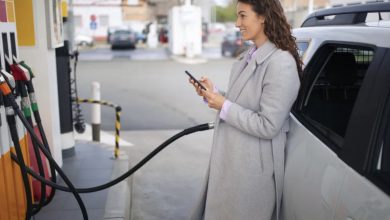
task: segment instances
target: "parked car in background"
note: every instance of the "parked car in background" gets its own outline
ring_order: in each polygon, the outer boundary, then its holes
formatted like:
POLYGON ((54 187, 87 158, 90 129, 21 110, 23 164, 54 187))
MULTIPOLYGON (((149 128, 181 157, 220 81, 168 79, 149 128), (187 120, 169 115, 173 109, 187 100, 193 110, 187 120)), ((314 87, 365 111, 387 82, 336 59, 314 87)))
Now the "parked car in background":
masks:
POLYGON ((124 48, 128 48, 135 49, 136 45, 136 33, 130 30, 117 30, 113 33, 112 33, 110 37, 111 49, 124 48))
POLYGON ((115 31, 120 30, 130 30, 128 26, 122 25, 120 26, 111 26, 107 28, 107 43, 111 44, 110 43, 111 36, 115 31))
POLYGON ((247 49, 248 49, 251 44, 249 41, 243 41, 241 37, 241 33, 238 31, 234 31, 236 32, 229 33, 224 36, 221 46, 221 52, 222 56, 231 57, 236 57, 247 49))
POLYGON ((282 216, 282 220, 390 220, 390 37, 389 21, 384 20, 390 9, 390 2, 377 2, 358 5, 331 8, 317 11, 308 16, 300 28, 294 30, 299 52, 305 65, 299 94, 292 111, 289 127, 284 128, 287 134, 282 216), (368 21, 370 15, 378 17, 375 21, 368 21))
POLYGON ((210 34, 211 33, 221 33, 226 31, 226 27, 225 24, 221 23, 210 23, 208 29, 210 34))
POLYGON ((94 44, 94 39, 92 37, 84 35, 77 35, 74 40, 76 45, 79 46, 85 46, 92 47, 94 44))

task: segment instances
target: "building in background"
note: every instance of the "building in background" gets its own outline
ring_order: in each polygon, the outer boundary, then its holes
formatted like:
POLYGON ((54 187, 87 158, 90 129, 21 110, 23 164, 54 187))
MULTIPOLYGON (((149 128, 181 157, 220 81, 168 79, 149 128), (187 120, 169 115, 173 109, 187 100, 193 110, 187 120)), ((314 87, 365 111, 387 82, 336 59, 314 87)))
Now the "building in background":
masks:
POLYGON ((98 40, 105 40, 107 35, 107 31, 109 27, 116 26, 123 26, 122 11, 122 0, 107 0, 103 1, 97 0, 73 0, 73 6, 75 35, 83 35, 90 36, 98 40))
POLYGON ((148 2, 151 8, 152 12, 152 17, 156 19, 158 23, 165 24, 167 24, 168 15, 171 8, 175 6, 183 4, 182 3, 182 1, 178 0, 148 0, 148 2))
POLYGON ((75 35, 85 35, 94 37, 97 40, 106 40, 108 31, 117 28, 128 28, 138 32, 141 32, 149 22, 156 21, 162 24, 166 24, 168 12, 170 8, 180 3, 180 0, 103 0, 74 0, 73 4, 75 35))
MULTIPOLYGON (((75 29, 75 35, 84 35, 93 37, 97 40, 105 40, 107 36, 108 31, 114 28, 128 28, 140 33, 152 22, 156 21, 160 28, 167 28, 169 10, 175 6, 181 5, 185 2, 182 0, 73 0, 74 25, 75 29)), ((193 4, 200 6, 202 10, 202 21, 206 23, 211 23, 211 7, 215 4, 209 0, 194 0, 193 4)))
POLYGON ((330 0, 281 0, 281 2, 285 11, 288 21, 293 28, 299 27, 302 23, 306 16, 316 10, 329 7, 331 6, 330 0))
POLYGON ((137 32, 142 32, 145 27, 148 23, 154 19, 153 8, 153 6, 146 0, 122 0, 122 23, 127 26, 133 30, 137 32))

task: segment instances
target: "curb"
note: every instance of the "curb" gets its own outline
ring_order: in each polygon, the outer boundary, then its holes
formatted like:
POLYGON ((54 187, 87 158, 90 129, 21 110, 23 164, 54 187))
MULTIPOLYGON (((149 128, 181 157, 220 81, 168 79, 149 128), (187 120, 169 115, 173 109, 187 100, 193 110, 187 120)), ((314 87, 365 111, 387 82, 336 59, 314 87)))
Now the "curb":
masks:
POLYGON ((207 59, 203 58, 196 57, 192 58, 188 58, 179 56, 171 56, 171 59, 175 61, 180 63, 191 64, 198 64, 207 63, 208 61, 207 59))
MULTIPOLYGON (((132 175, 126 180, 128 181, 123 181, 114 186, 109 189, 106 202, 105 210, 104 219, 116 219, 129 220, 131 215, 131 204, 132 182, 132 175)), ((121 153, 114 164, 113 171, 111 179, 116 178, 126 172, 129 168, 129 161, 128 157, 125 153, 121 153)))

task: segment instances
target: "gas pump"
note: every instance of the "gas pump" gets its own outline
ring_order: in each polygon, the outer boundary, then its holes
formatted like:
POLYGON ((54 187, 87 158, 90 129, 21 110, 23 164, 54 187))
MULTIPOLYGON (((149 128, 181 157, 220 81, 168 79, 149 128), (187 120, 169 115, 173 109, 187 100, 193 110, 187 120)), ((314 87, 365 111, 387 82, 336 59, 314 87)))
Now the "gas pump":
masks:
MULTIPOLYGON (((7 116, 9 115, 11 126, 13 126, 12 114, 16 114, 23 124, 29 133, 36 142, 40 149, 49 160, 52 164, 54 168, 63 179, 68 186, 70 190, 74 195, 78 203, 83 215, 83 219, 88 219, 88 215, 84 204, 80 196, 77 192, 74 186, 52 157, 50 153, 42 143, 24 116, 15 100, 14 96, 4 77, 2 75, 0 78, 0 90, 2 93, 4 99, 4 103, 6 103, 7 112, 7 116)), ((22 158, 17 156, 13 156, 14 161, 18 163, 21 168, 22 172, 26 172, 27 168, 22 158)), ((25 189, 27 198, 27 202, 32 201, 28 199, 31 197, 30 187, 29 185, 25 184, 25 189)), ((31 218, 32 206, 28 204, 27 209, 26 219, 31 218)), ((12 139, 15 145, 16 137, 14 132, 11 132, 11 135, 13 135, 12 139)))
MULTIPOLYGON (((26 163, 24 159, 19 140, 18 129, 17 131, 15 116, 14 111, 11 106, 10 100, 6 99, 3 99, 3 103, 5 107, 6 117, 12 142, 13 142, 16 153, 16 156, 21 165, 20 168, 21 173, 23 182, 25 188, 26 196, 27 207, 26 214, 26 219, 29 219, 32 215, 33 210, 31 192, 30 183, 27 174, 26 167, 26 163)), ((8 94, 12 95, 13 91, 15 88, 15 81, 14 77, 5 70, 1 70, 0 86, 7 84, 11 86, 4 87, 1 91, 3 95, 8 94)))
POLYGON ((184 5, 180 6, 176 6, 172 8, 169 14, 169 35, 169 47, 171 51, 174 55, 183 55, 189 58, 193 58, 194 56, 198 56, 202 54, 202 29, 201 10, 198 6, 191 5, 191 1, 186 0, 184 5))

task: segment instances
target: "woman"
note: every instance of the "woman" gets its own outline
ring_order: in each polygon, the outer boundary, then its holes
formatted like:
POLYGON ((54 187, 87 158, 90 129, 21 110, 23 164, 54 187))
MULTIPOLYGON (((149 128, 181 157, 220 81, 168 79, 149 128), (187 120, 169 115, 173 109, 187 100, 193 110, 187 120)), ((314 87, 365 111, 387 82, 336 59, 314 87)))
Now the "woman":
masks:
POLYGON ((209 107, 219 111, 217 116, 210 162, 205 185, 203 189, 201 198, 192 214, 191 219, 222 220, 262 220, 279 219, 279 214, 283 187, 284 165, 284 152, 286 140, 286 133, 289 128, 288 118, 290 110, 297 96, 300 84, 299 74, 302 69, 295 42, 285 17, 279 0, 238 0, 236 26, 240 29, 243 40, 251 40, 255 44, 233 65, 227 93, 219 91, 208 78, 202 77, 200 81, 208 90, 203 90, 191 80, 199 95, 203 96, 209 107))

